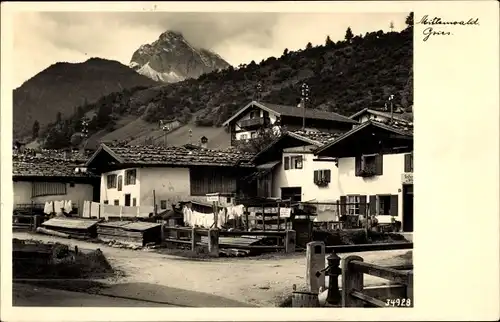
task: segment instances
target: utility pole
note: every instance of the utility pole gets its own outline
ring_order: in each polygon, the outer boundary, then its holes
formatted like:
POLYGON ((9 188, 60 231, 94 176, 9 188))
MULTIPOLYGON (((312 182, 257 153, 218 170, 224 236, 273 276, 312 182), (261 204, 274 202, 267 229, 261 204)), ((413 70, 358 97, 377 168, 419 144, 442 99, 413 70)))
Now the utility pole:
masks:
POLYGON ((256 89, 256 101, 260 101, 262 92, 262 87, 261 83, 258 83, 256 89))
POLYGON ((189 132, 189 144, 193 143, 192 142, 192 130, 190 127, 189 132))
POLYGON ((170 129, 171 128, 167 125, 169 124, 164 124, 164 122, 163 121, 159 121, 161 122, 161 129, 163 130, 164 134, 164 146, 167 146, 167 133, 170 129))
POLYGON ((305 83, 303 83, 301 87, 301 99, 303 111, 303 130, 305 130, 306 118, 306 103, 309 99, 309 86, 305 83))
POLYGON ((393 103, 394 95, 391 94, 388 99, 390 103, 390 110, 391 114, 390 121, 391 125, 393 122, 393 116, 394 112, 393 103))
POLYGON ((84 154, 87 146, 88 140, 88 126, 89 124, 85 117, 83 117, 81 123, 82 127, 81 132, 83 136, 84 142, 83 149, 84 154))

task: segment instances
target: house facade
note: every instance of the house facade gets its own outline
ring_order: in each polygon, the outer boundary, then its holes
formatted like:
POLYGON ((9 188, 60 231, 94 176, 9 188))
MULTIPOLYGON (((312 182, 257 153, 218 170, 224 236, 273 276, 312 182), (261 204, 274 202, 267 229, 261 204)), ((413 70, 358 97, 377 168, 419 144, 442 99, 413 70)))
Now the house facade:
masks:
POLYGON ((413 232, 413 129, 406 127, 399 128, 370 120, 339 137, 334 141, 319 148, 316 152, 318 158, 331 157, 338 159, 338 171, 337 184, 340 202, 343 206, 341 212, 345 214, 360 215, 376 215, 379 223, 390 223, 394 220, 401 222, 403 231, 413 232))
POLYGON ((305 119, 305 129, 320 130, 328 132, 343 132, 349 130, 357 122, 349 118, 333 112, 325 111, 312 108, 308 108, 280 105, 262 102, 252 101, 237 112, 222 125, 228 127, 230 132, 232 145, 239 141, 255 138, 259 135, 259 130, 264 127, 271 128, 276 133, 285 128, 289 131, 295 131, 304 127, 304 117, 305 119))
POLYGON ((269 197, 285 199, 290 199, 297 202, 314 201, 335 201, 339 197, 336 181, 338 170, 334 159, 324 158, 319 162, 313 152, 328 142, 332 141, 341 134, 316 131, 300 131, 287 131, 256 155, 253 160, 259 170, 257 176, 258 193, 259 197, 269 197))
POLYGON ((14 207, 32 204, 39 205, 49 201, 71 200, 75 208, 81 209, 85 200, 97 201, 99 197, 99 177, 88 171, 82 166, 83 160, 77 160, 66 157, 35 155, 14 154, 13 157, 13 177, 14 207))
POLYGON ((399 110, 392 113, 388 111, 381 111, 366 108, 350 116, 350 119, 354 120, 360 124, 369 121, 374 121, 382 123, 387 123, 391 122, 391 118, 393 123, 403 124, 407 124, 412 125, 413 119, 413 114, 399 110))
MULTIPOLYGON (((87 162, 88 167, 101 174, 101 186, 100 203, 124 206, 155 206, 158 212, 171 208, 171 205, 181 201, 193 200, 206 201, 206 194, 212 193, 237 194, 239 186, 238 179, 251 171, 252 165, 248 162, 252 155, 231 151, 218 151, 201 148, 191 149, 184 147, 128 146, 108 146, 103 144, 87 162)), ((229 204, 233 202, 230 197, 221 199, 221 204, 229 204)))

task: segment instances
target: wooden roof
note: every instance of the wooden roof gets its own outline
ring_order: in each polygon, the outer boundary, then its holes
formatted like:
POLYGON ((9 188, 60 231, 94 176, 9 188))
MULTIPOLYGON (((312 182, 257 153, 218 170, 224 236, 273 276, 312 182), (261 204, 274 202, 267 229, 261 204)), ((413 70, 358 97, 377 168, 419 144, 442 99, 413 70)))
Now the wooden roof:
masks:
POLYGON ((177 147, 145 146, 128 146, 124 145, 120 146, 109 146, 105 144, 101 144, 101 146, 87 162, 86 165, 90 167, 100 154, 108 154, 119 164, 142 166, 224 166, 232 167, 235 166, 243 166, 252 167, 251 159, 254 154, 245 153, 235 150, 214 150, 202 148, 198 149, 191 149, 181 146, 177 147))
MULTIPOLYGON (((277 116, 281 116, 298 117, 302 118, 304 115, 304 108, 295 106, 281 105, 263 102, 252 101, 248 104, 236 112, 233 116, 223 123, 223 127, 229 124, 233 121, 238 119, 238 117, 243 116, 243 113, 252 107, 257 107, 263 110, 276 114, 277 116)), ((322 110, 311 108, 305 108, 305 115, 306 119, 328 120, 338 122, 353 124, 357 123, 357 122, 347 117, 334 112, 322 110)))
POLYGON ((37 156, 21 154, 17 155, 13 155, 13 163, 12 174, 14 178, 29 177, 56 177, 79 178, 94 178, 98 176, 90 172, 75 172, 76 167, 83 167, 82 160, 68 159, 60 158, 49 156, 37 156))

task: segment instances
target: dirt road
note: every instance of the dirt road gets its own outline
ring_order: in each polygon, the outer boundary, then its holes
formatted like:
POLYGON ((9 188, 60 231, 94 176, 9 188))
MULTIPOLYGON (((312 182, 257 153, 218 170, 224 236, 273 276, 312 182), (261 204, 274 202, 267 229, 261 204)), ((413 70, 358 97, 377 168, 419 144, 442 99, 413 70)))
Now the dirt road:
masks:
MULTIPOLYGON (((291 256, 259 259, 255 258, 223 258, 208 260, 198 260, 162 254, 151 250, 134 250, 115 248, 104 245, 69 239, 63 239, 55 237, 16 232, 13 237, 21 239, 34 239, 46 241, 56 241, 78 247, 82 249, 101 249, 113 267, 123 272, 125 276, 118 280, 106 281, 118 285, 105 291, 116 294, 133 293, 138 297, 151 298, 169 297, 182 302, 185 295, 172 291, 176 289, 209 294, 216 297, 210 303, 219 303, 228 306, 237 302, 255 306, 272 307, 287 294, 291 294, 293 283, 300 287, 305 285, 305 253, 299 253, 291 256)), ((401 265, 401 260, 394 257, 408 252, 406 250, 356 253, 368 262, 384 265, 401 265)), ((365 285, 379 285, 386 284, 385 280, 366 275, 365 285)), ((341 258, 350 254, 342 254, 341 258)))

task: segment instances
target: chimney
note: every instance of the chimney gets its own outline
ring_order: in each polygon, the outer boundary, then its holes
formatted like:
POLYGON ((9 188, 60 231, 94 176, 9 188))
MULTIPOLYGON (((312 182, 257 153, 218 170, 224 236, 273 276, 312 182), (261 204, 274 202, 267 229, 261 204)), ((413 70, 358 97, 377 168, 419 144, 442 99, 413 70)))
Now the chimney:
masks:
POLYGON ((200 146, 203 148, 207 148, 208 138, 207 138, 204 136, 203 135, 200 139, 200 146))

